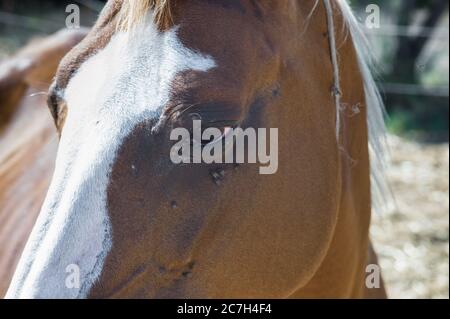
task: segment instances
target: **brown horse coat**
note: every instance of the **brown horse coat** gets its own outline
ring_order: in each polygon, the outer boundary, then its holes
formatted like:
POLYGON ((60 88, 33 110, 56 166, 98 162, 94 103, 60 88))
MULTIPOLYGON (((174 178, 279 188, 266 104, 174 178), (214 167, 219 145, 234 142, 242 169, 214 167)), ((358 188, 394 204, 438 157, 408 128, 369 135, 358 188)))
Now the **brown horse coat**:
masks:
POLYGON ((362 69, 342 0, 332 1, 336 47, 330 47, 329 21, 324 1, 209 1, 203 0, 175 1, 171 17, 176 30, 148 26, 125 34, 117 32, 117 16, 123 1, 111 0, 90 35, 63 59, 50 93, 50 107, 62 136, 62 146, 70 150, 63 154, 83 155, 97 149, 95 166, 77 161, 71 163, 56 185, 67 185, 67 178, 78 181, 71 168, 88 167, 75 192, 86 196, 73 198, 70 190, 62 189, 51 201, 58 201, 43 212, 51 216, 42 229, 51 226, 57 235, 56 222, 68 222, 71 226, 48 251, 36 240, 26 253, 11 295, 49 296, 53 294, 98 298, 195 298, 199 297, 312 298, 345 298, 384 297, 384 288, 366 290, 366 265, 377 263, 369 241, 371 206, 368 122, 373 121, 367 98, 366 74, 362 69), (193 114, 199 115, 208 125, 222 128, 230 126, 279 128, 279 169, 276 175, 262 176, 254 165, 173 165, 167 157, 171 145, 168 138, 171 128, 187 126, 193 114), (139 104, 142 91, 135 91, 147 79, 149 92, 158 92, 145 102, 151 104, 166 86, 170 91, 157 107, 160 112, 133 122, 125 129, 116 130, 119 124, 144 105, 139 104), (79 291, 67 292, 61 281, 66 264, 58 263, 62 261, 83 263, 86 279, 79 291), (105 58, 117 59, 128 48, 137 60, 115 60, 135 69, 122 68, 120 63, 108 67, 105 73, 116 79, 117 90, 108 91, 110 77, 96 79, 102 83, 88 82, 108 62, 105 58), (187 60, 203 61, 176 73, 167 87, 162 68, 167 66, 168 58, 184 54, 187 60), (334 83, 335 67, 330 54, 336 48, 339 54, 340 105, 336 107, 334 83), (145 35, 161 46, 162 53, 133 51, 134 43, 146 42, 145 35), (97 144, 112 133, 111 146, 120 141, 112 159, 97 144), (95 233, 83 233, 83 223, 98 223, 95 233), (222 179, 220 187, 212 177, 218 171, 222 179), (77 128, 81 130, 74 140, 67 139, 77 128), (105 187, 106 203, 91 194, 102 195, 105 187), (76 142, 79 147, 71 151, 68 141, 76 142), (83 100, 88 91, 96 98, 94 104, 88 97, 83 100), (339 127, 335 121, 339 110, 341 119, 339 127), (215 61, 202 69, 204 60, 215 61), (151 61, 153 67, 142 73, 151 61), (100 85, 98 91, 90 91, 95 85, 100 85), (60 203, 56 198, 71 199, 60 203), (88 211, 90 218, 81 218, 88 211), (111 95, 104 97, 102 89, 111 95), (107 179, 107 185, 97 184, 107 179))

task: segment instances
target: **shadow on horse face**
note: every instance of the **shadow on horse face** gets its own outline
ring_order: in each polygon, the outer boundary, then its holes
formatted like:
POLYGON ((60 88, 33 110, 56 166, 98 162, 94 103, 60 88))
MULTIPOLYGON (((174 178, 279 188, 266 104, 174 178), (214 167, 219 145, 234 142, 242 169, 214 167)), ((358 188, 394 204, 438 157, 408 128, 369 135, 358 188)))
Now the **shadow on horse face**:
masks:
POLYGON ((152 22, 151 14, 132 30, 117 32, 114 19, 123 1, 110 1, 90 35, 63 60, 51 91, 50 106, 61 134, 60 146, 54 178, 37 224, 27 247, 9 294, 18 297, 257 297, 287 297, 309 282, 325 257, 335 227, 341 192, 339 167, 340 157, 335 134, 335 110, 330 93, 332 75, 327 38, 322 36, 327 30, 324 9, 319 5, 317 18, 304 29, 315 3, 274 1, 198 1, 178 2, 172 9, 174 26, 162 31, 152 22), (175 165, 170 161, 170 130, 181 126, 189 128, 194 114, 208 127, 280 128, 279 172, 270 176, 259 175, 258 165, 211 164, 175 165), (68 269, 78 269, 79 285, 68 285, 68 269))

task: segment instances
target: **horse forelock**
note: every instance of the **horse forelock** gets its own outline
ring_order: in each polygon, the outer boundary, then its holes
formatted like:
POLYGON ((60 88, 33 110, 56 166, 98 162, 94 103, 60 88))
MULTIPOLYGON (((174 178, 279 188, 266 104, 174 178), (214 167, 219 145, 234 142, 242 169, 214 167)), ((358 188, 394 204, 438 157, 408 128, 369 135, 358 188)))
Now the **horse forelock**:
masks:
POLYGON ((173 0, 124 0, 121 8, 118 14, 118 22, 117 26, 119 30, 126 31, 132 29, 141 22, 150 10, 153 10, 154 14, 154 21, 159 30, 164 30, 171 26, 172 22, 172 10, 173 0))

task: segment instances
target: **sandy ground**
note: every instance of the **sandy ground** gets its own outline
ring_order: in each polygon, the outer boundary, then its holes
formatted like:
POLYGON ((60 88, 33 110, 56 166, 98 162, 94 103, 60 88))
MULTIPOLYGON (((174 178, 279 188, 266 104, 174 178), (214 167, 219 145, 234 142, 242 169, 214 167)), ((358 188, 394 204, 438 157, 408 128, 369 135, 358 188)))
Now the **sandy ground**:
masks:
POLYGON ((390 298, 449 298, 449 145, 424 145, 406 141, 400 138, 391 136, 389 140, 391 152, 390 166, 387 173, 395 197, 396 205, 382 214, 375 215, 372 230, 372 235, 380 260, 390 298))

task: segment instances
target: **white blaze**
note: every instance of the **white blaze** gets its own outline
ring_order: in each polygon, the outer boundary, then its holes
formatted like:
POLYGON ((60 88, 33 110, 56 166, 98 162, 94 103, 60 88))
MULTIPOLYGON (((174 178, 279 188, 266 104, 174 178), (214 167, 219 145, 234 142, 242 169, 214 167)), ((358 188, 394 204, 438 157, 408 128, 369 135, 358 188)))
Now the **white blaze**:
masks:
POLYGON ((85 62, 71 80, 64 93, 68 106, 68 114, 60 143, 54 176, 42 210, 25 249, 6 298, 82 298, 87 296, 92 286, 99 277, 106 257, 112 245, 111 231, 107 208, 107 190, 110 172, 118 150, 125 137, 129 135, 137 124, 151 118, 159 118, 162 107, 169 101, 171 84, 176 74, 185 70, 206 71, 216 66, 213 59, 191 51, 182 45, 177 37, 175 29, 162 33, 158 32, 153 23, 148 23, 132 35, 124 33, 116 34, 105 48, 85 62), (66 287, 67 275, 66 269, 69 265, 78 265, 80 272, 80 287, 66 287))

